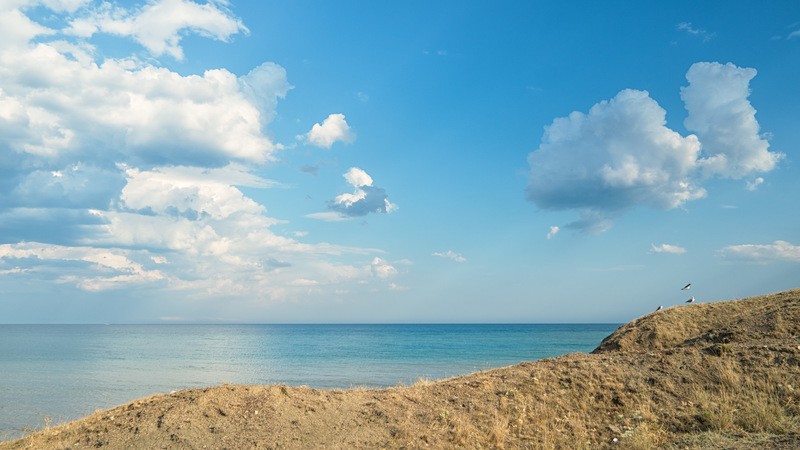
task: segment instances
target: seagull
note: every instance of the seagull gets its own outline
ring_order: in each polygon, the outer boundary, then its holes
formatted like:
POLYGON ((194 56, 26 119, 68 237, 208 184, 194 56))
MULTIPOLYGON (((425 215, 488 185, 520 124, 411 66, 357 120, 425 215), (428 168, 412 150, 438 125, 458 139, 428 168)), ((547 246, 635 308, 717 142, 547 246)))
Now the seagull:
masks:
POLYGON ((659 311, 663 309, 663 305, 661 305, 655 310, 658 311, 659 311))
POLYGON ((686 303, 693 303, 695 302, 695 298, 692 296, 691 298, 686 301, 686 303))
POLYGON ((686 284, 683 288, 680 289, 683 290, 689 290, 691 287, 691 283, 686 284))

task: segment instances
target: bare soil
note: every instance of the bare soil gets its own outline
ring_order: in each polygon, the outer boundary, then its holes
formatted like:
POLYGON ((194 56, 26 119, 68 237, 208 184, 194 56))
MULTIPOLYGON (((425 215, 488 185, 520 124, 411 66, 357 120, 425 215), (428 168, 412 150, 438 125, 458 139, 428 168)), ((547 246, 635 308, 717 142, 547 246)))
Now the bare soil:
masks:
POLYGON ((19 440, 0 443, 0 449, 159 448, 181 449, 448 448, 659 448, 800 449, 800 289, 746 299, 673 307, 633 320, 606 338, 592 354, 573 354, 486 371, 456 378, 385 389, 318 390, 305 387, 225 385, 145 398, 69 423, 44 429, 19 440))

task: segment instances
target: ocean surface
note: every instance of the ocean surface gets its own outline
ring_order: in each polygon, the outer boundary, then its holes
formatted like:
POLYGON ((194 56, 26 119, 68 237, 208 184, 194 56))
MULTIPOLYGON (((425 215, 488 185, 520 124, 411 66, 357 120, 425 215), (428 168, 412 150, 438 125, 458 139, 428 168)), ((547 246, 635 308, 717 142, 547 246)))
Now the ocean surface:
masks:
POLYGON ((615 324, 496 324, 338 325, 0 325, 0 441, 16 438, 43 426, 71 420, 142 397, 188 388, 216 385, 225 383, 306 385, 316 388, 382 387, 413 383, 421 379, 439 379, 574 352, 589 352, 619 326, 615 324))

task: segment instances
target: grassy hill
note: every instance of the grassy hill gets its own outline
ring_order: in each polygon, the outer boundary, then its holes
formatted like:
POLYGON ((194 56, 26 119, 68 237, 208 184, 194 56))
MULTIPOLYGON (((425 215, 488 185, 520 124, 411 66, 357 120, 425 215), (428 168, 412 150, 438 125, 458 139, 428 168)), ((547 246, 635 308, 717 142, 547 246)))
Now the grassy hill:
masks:
POLYGON ((607 337, 592 354, 573 354, 486 371, 455 378, 386 389, 315 390, 306 387, 225 385, 145 398, 69 423, 42 430, 22 439, 0 444, 0 449, 35 448, 473 448, 783 448, 800 449, 800 289, 747 299, 672 307, 634 320, 607 337))

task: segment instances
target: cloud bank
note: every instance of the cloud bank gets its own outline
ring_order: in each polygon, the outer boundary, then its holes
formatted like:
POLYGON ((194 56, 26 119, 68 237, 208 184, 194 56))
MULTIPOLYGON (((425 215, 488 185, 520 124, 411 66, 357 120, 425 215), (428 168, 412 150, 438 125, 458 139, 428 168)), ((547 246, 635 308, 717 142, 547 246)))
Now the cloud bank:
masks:
POLYGON ((664 210, 673 209, 707 195, 702 183, 712 177, 737 178, 772 170, 783 156, 779 153, 770 152, 768 142, 760 136, 754 108, 749 104, 749 81, 757 74, 754 69, 740 68, 732 64, 696 63, 687 72, 688 85, 680 90, 687 110, 686 128, 695 133, 684 136, 666 126, 666 111, 645 91, 625 89, 613 98, 596 103, 586 114, 576 111, 565 117, 555 119, 545 130, 540 146, 527 157, 530 168, 526 197, 543 210, 576 210, 582 217, 564 227, 599 233, 610 228, 614 219, 630 209, 643 206, 664 210))
MULTIPOLYGON (((0 272, 4 279, 39 280, 64 284, 87 292, 137 287, 190 291, 196 295, 243 296, 259 301, 367 285, 373 280, 387 280, 397 273, 390 264, 374 260, 381 250, 299 242, 302 234, 277 235, 271 228, 282 221, 267 216, 267 208, 243 192, 242 188, 268 189, 277 183, 254 175, 254 170, 275 160, 282 147, 266 133, 280 102, 291 88, 284 68, 268 61, 239 76, 221 67, 185 76, 158 65, 158 57, 184 59, 181 41, 188 33, 225 42, 248 30, 227 8, 227 2, 198 3, 186 0, 153 0, 134 8, 85 0, 17 0, 0 4, 0 138, 0 272), (94 42, 101 33, 124 38, 142 46, 148 56, 102 57, 94 42), (43 24, 64 24, 59 30, 43 24)), ((393 210, 383 190, 373 186, 365 173, 351 172, 356 192, 335 204, 347 216, 393 210)), ((343 115, 331 115, 309 137, 320 143, 353 139, 343 115)))

